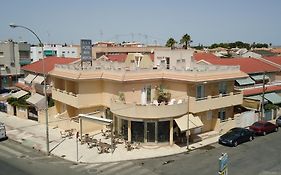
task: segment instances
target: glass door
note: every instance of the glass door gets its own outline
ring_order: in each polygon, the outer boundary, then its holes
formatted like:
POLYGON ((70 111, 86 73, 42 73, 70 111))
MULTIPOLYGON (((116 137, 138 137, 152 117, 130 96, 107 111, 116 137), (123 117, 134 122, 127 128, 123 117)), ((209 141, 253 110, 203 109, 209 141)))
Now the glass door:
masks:
POLYGON ((155 142, 155 122, 148 122, 147 125, 147 142, 155 142))

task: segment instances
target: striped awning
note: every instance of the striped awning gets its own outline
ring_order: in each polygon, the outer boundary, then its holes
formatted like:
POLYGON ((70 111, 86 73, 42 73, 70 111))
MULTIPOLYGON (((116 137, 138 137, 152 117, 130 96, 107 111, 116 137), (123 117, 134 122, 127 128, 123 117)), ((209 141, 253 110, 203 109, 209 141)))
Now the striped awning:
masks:
POLYGON ((35 83, 40 84, 44 81, 44 77, 43 76, 39 76, 39 75, 31 82, 35 83))
POLYGON ((199 117, 197 115, 196 117, 191 114, 188 114, 176 119, 174 119, 178 126, 181 131, 181 132, 185 131, 199 127, 203 126, 203 124, 199 117), (187 121, 189 121, 189 125, 187 128, 187 121))
POLYGON ((253 80, 249 77, 245 78, 235 80, 238 84, 242 86, 243 85, 250 85, 255 84, 255 81, 253 80))
POLYGON ((29 84, 33 81, 36 76, 37 75, 29 74, 24 78, 24 81, 29 84))
POLYGON ((22 97, 28 94, 29 93, 23 90, 21 90, 12 94, 12 97, 17 98, 17 99, 22 97))
POLYGON ((34 106, 39 110, 45 109, 45 98, 44 96, 37 93, 35 93, 26 100, 27 102, 28 103, 34 106))

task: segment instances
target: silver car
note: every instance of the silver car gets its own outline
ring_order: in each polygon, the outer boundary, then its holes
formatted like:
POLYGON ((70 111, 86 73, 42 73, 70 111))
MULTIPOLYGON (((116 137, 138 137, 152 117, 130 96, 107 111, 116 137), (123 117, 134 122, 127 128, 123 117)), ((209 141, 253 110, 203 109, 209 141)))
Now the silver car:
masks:
POLYGON ((1 123, 0 121, 0 140, 5 139, 7 139, 6 131, 4 123, 1 123))
POLYGON ((281 127, 281 116, 279 116, 276 120, 276 125, 279 127, 281 127))

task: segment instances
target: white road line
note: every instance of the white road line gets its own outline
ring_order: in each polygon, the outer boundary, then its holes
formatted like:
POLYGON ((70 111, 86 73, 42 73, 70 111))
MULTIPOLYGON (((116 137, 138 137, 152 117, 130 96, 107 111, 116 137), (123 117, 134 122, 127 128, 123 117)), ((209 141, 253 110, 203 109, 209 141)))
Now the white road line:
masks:
POLYGON ((1 149, 8 152, 9 153, 10 153, 16 156, 20 156, 24 155, 20 152, 14 150, 10 148, 3 145, 0 145, 0 149, 1 149))
POLYGON ((5 142, 4 146, 5 145, 6 146, 10 146, 17 149, 17 150, 21 150, 20 151, 28 153, 32 151, 33 150, 29 149, 22 145, 14 144, 10 142, 5 142))
POLYGON ((12 155, 5 153, 7 152, 0 149, 0 153, 1 157, 10 158, 12 157, 12 155))
POLYGON ((104 171, 104 170, 113 166, 117 164, 118 164, 118 162, 114 162, 112 163, 108 163, 101 166, 97 168, 99 172, 104 171))
POLYGON ((133 163, 129 162, 124 162, 126 163, 120 163, 113 167, 109 167, 108 169, 103 171, 101 174, 105 175, 106 174, 113 174, 119 171, 121 171, 125 169, 131 168, 133 165, 134 167, 133 163))

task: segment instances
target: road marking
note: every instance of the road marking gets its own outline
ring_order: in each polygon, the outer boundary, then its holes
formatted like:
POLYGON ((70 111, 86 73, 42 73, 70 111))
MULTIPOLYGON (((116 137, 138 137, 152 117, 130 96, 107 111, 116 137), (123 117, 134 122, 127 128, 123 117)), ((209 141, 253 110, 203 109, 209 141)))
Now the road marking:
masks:
POLYGON ((5 153, 7 152, 0 149, 0 153, 1 157, 10 158, 12 157, 12 155, 5 153))
POLYGON ((3 145, 0 145, 0 149, 1 149, 16 156, 19 156, 17 157, 24 155, 22 153, 14 150, 10 148, 3 145))
MULTIPOLYGON (((102 174, 114 174, 114 173, 124 169, 131 168, 133 165, 133 163, 129 162, 124 162, 126 163, 122 163, 116 164, 117 165, 111 167, 106 170, 103 171, 102 174)), ((98 170, 99 172, 99 167, 98 170)))
POLYGON ((109 168, 119 163, 117 162, 111 162, 113 163, 102 164, 104 165, 100 166, 96 169, 99 169, 97 170, 101 172, 108 168, 109 168))

